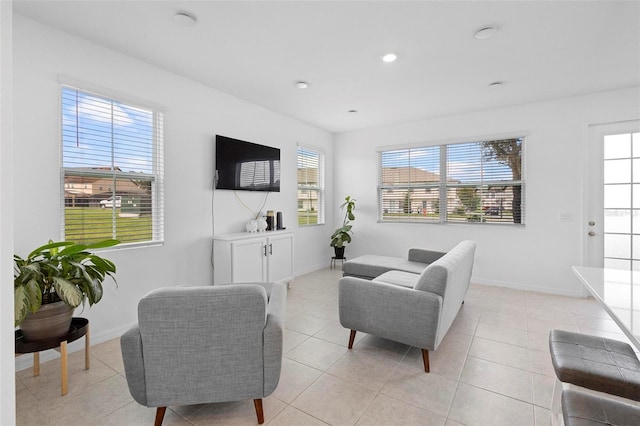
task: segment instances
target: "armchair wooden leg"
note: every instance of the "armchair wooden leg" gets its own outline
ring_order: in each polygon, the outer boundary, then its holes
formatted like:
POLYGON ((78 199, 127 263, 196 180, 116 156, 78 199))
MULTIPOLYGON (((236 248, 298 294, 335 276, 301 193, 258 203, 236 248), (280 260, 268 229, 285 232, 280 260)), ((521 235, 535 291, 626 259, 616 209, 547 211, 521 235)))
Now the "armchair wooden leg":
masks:
POLYGON ((429 355, 428 350, 424 349, 421 349, 422 353, 424 368, 426 373, 428 373, 430 372, 429 361, 429 355))
POLYGON ((262 403, 262 399, 254 399, 254 404, 259 425, 264 423, 264 417, 262 403))
POLYGON ((356 333, 356 330, 351 330, 350 333, 350 335, 348 347, 350 349, 352 349, 356 333))
POLYGON ((163 420, 166 410, 167 407, 157 407, 156 415, 155 420, 154 426, 161 426, 163 421, 163 420))

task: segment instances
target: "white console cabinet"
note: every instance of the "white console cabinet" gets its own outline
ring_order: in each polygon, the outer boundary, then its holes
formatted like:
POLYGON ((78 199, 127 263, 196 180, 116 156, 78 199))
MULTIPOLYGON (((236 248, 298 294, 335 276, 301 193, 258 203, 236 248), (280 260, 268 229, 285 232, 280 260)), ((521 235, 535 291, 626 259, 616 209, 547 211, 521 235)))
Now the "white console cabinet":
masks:
POLYGON ((283 282, 288 283, 293 280, 293 231, 268 231, 260 233, 241 233, 217 235, 213 237, 214 241, 214 284, 225 283, 256 282, 283 282))

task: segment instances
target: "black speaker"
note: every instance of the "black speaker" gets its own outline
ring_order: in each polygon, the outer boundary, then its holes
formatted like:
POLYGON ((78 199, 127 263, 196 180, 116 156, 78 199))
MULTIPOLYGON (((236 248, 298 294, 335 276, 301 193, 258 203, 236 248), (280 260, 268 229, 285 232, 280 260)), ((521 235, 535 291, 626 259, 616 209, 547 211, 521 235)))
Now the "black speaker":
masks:
POLYGON ((277 212, 276 219, 276 229, 281 230, 279 229, 284 229, 283 224, 282 216, 282 212, 277 212))

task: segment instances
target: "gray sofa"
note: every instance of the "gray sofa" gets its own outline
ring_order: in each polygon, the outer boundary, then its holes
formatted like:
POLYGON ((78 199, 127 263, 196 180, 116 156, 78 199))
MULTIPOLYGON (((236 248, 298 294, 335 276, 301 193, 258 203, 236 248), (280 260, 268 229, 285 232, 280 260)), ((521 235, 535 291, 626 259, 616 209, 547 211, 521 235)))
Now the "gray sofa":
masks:
POLYGON ((386 272, 394 270, 420 274, 429 265, 446 254, 444 252, 434 251, 416 248, 409 249, 407 258, 385 256, 373 255, 363 255, 343 263, 343 275, 357 277, 371 280, 386 272))
POLYGON ((437 349, 456 316, 467 293, 472 272, 476 243, 467 240, 462 242, 430 264, 420 273, 392 270, 385 272, 371 280, 350 276, 345 276, 339 280, 339 315, 342 326, 351 330, 349 348, 352 348, 356 332, 359 331, 420 348, 422 352, 425 371, 429 373, 429 364, 428 351, 437 349))
POLYGON ((194 287, 173 287, 154 290, 142 298, 138 305, 138 324, 121 336, 122 354, 128 387, 135 401, 147 407, 157 407, 156 425, 161 424, 167 406, 185 405, 253 399, 259 424, 264 422, 262 399, 274 391, 280 379, 285 310, 287 289, 285 284, 256 283, 194 287))

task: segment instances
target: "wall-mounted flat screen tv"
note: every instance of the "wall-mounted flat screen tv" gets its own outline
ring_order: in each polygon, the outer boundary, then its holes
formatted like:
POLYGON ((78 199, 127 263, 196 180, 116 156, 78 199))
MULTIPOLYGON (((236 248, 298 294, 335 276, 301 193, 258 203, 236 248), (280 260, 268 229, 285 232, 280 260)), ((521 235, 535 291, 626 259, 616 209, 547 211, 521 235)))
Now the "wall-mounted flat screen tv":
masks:
POLYGON ((226 136, 216 135, 215 157, 216 177, 216 189, 280 192, 280 149, 231 138, 226 136))

